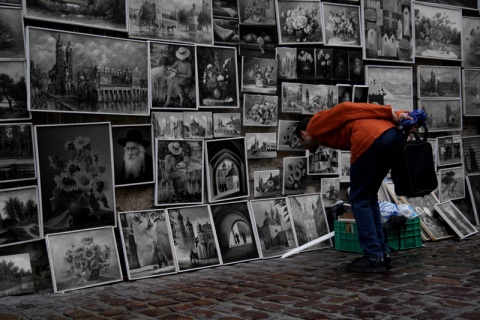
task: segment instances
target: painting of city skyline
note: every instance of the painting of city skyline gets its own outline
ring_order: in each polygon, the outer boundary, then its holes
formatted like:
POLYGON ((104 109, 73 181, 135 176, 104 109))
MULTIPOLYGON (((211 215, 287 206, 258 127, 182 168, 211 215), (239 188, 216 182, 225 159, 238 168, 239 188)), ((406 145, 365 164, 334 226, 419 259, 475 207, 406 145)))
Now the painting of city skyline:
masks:
POLYGON ((298 114, 302 112, 302 83, 294 83, 282 82, 281 93, 281 109, 282 113, 287 113, 298 114))
POLYGON ((126 1, 114 0, 96 0, 92 1, 86 0, 73 0, 62 2, 51 0, 23 0, 23 7, 25 11, 25 16, 30 19, 85 26, 112 30, 127 31, 126 1))
POLYGON ((277 137, 275 132, 266 132, 262 133, 245 133, 247 152, 247 159, 252 159, 277 158, 277 137))
POLYGON ((417 85, 419 98, 461 98, 461 67, 431 66, 422 65, 417 67, 417 74, 418 78, 417 85))
POLYGON ((166 139, 179 139, 183 138, 183 112, 170 112, 167 111, 163 112, 151 112, 152 123, 154 136, 155 138, 166 139))
POLYGON ((17 124, 0 124, 0 134, 3 138, 2 144, 0 146, 0 182, 25 180, 28 179, 34 179, 36 176, 34 161, 34 150, 32 124, 30 123, 19 123, 17 124))
POLYGON ((28 108, 32 111, 41 111, 73 113, 91 113, 136 115, 149 116, 148 91, 148 46, 146 42, 79 34, 27 27, 27 75, 28 108))
POLYGON ((0 121, 28 120, 32 118, 27 106, 26 73, 25 62, 15 61, 0 61, 0 83, 2 83, 0 91, 0 121))
POLYGON ((129 29, 129 36, 135 38, 153 39, 177 42, 183 42, 195 44, 213 44, 212 4, 211 0, 192 0, 170 1, 161 1, 158 3, 154 1, 134 0, 130 0, 128 9, 129 29))
POLYGON ((213 117, 214 135, 215 138, 228 137, 236 137, 241 135, 242 128, 241 115, 240 113, 213 113, 213 117))
POLYGON ((13 7, 4 7, 0 6, 0 60, 25 60, 24 28, 21 8, 13 7))

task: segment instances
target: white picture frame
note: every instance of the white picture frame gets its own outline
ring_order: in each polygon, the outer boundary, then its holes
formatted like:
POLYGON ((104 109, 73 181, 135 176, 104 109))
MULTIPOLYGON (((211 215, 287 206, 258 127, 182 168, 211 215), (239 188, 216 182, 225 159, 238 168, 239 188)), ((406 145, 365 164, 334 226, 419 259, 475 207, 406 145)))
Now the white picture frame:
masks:
POLYGON ((417 94, 420 99, 426 98, 427 99, 460 99, 462 90, 461 69, 460 67, 439 66, 433 66, 421 65, 417 67, 417 94))
POLYGON ((462 240, 478 232, 478 231, 455 205, 452 201, 445 201, 439 203, 435 205, 435 208, 439 214, 448 224, 455 232, 461 240, 462 240))
POLYGON ((453 165, 463 164, 463 160, 464 158, 463 154, 462 137, 459 135, 453 135, 451 136, 445 136, 437 137, 436 151, 437 161, 436 160, 437 167, 443 167, 453 165))
POLYGON ((322 28, 324 41, 326 46, 353 47, 361 48, 363 44, 362 37, 363 32, 359 6, 343 4, 339 4, 326 2, 322 2, 323 22, 324 24, 322 28))
POLYGON ((428 128, 429 132, 438 132, 461 131, 463 128, 462 105, 462 100, 458 99, 449 100, 449 99, 436 100, 428 99, 423 99, 418 101, 418 108, 426 112, 427 114, 427 120, 426 124, 428 128))
POLYGON ((462 166, 460 167, 456 167, 441 169, 438 170, 439 176, 439 198, 440 202, 444 202, 463 198, 466 196, 465 183, 465 178, 464 167, 462 166))

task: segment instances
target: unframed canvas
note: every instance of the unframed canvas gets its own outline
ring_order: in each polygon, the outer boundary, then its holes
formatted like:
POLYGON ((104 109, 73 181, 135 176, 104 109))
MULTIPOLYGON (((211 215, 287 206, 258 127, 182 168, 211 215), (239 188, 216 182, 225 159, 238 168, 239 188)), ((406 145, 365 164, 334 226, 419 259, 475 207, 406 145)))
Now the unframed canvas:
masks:
POLYGON ((0 297, 11 295, 18 295, 32 293, 35 291, 34 284, 34 279, 32 274, 32 270, 29 253, 23 253, 21 254, 17 254, 5 256, 0 256, 0 265, 2 265, 2 278, 0 281, 0 297), (8 277, 4 276, 8 273, 8 277))
POLYGON ((362 26, 360 18, 360 7, 358 6, 338 4, 322 2, 322 6, 324 27, 322 28, 324 33, 325 44, 332 46, 358 47, 362 47, 362 26))
POLYGON ((214 138, 238 137, 241 136, 242 130, 242 122, 240 113, 213 113, 213 132, 214 138))
POLYGON ((264 133, 245 133, 247 153, 247 159, 254 159, 277 158, 277 140, 276 133, 272 132, 268 132, 264 133))
POLYGON ((275 127, 277 126, 278 120, 278 96, 244 94, 243 119, 243 126, 275 127))
POLYGON ((443 98, 448 99, 461 98, 461 67, 433 66, 421 65, 417 67, 417 78, 418 96, 420 99, 425 98, 435 99, 436 98, 441 99, 443 98))
POLYGON ((462 19, 462 32, 465 36, 462 40, 462 67, 467 68, 480 68, 480 62, 478 58, 478 46, 480 43, 480 19, 477 17, 468 17, 464 16, 462 19))
POLYGON ((277 148, 278 151, 303 151, 305 150, 302 144, 298 140, 295 134, 295 129, 297 125, 298 121, 286 120, 279 120, 278 131, 277 135, 278 139, 277 148))
POLYGON ((183 137, 187 139, 196 139, 194 138, 203 139, 209 139, 213 138, 213 127, 212 120, 213 116, 212 112, 208 111, 184 111, 183 116, 183 137))
POLYGON ((437 151, 436 149, 437 160, 436 162, 438 167, 441 167, 453 165, 459 165, 463 164, 464 156, 463 157, 462 137, 459 135, 455 135, 451 136, 445 136, 437 137, 437 151))

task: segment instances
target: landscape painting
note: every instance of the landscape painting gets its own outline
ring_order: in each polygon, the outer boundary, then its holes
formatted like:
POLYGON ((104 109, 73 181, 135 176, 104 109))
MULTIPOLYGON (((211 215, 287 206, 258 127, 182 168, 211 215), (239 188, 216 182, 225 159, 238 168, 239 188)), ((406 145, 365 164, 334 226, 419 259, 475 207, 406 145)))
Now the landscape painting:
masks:
POLYGON ((195 138, 208 139, 213 138, 213 126, 212 122, 213 116, 212 112, 208 111, 185 111, 183 119, 183 130, 184 138, 195 138))
POLYGON ((422 65, 417 67, 418 85, 418 92, 419 98, 461 98, 461 67, 431 66, 422 65))
POLYGON ((27 47, 28 53, 27 68, 29 72, 27 80, 28 104, 29 110, 36 111, 83 113, 122 114, 131 116, 138 115, 149 116, 148 93, 148 47, 146 42, 79 34, 27 27, 27 47))
POLYGON ((27 120, 31 119, 31 115, 27 107, 27 91, 25 79, 26 79, 25 63, 17 61, 0 61, 0 121, 4 121, 27 120))
POLYGON ((252 159, 277 158, 277 137, 275 132, 268 132, 264 133, 245 133, 247 153, 247 159, 252 159))
POLYGON ((11 189, 5 189, 0 191, 0 246, 16 243, 20 243, 40 239, 40 217, 38 209, 38 203, 37 186, 30 187, 22 187, 11 189))
POLYGON ((2 272, 0 275, 0 297, 14 295, 19 295, 31 293, 34 293, 34 282, 29 254, 27 252, 22 254, 18 254, 6 256, 0 256, 0 265, 2 272))
POLYGON ((6 7, 0 6, 0 61, 5 60, 25 60, 24 28, 21 8, 13 7, 6 7))
POLYGON ((19 123, 17 124, 0 124, 0 135, 3 139, 0 148, 0 182, 15 181, 30 179, 34 179, 36 176, 34 161, 34 149, 32 128, 32 124, 28 123, 19 123))

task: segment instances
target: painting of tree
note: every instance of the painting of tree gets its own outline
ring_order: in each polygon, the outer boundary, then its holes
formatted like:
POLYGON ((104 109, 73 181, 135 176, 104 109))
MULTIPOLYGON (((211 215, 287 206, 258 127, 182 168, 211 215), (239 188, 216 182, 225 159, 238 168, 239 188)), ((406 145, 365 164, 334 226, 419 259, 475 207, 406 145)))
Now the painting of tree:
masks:
POLYGON ((32 128, 32 124, 13 124, 9 125, 0 125, 0 182, 22 180, 35 178, 35 173, 33 155, 32 128))
POLYGON ((34 283, 29 254, 25 252, 24 254, 20 254, 5 256, 0 256, 0 297, 4 296, 25 294, 34 292, 34 283))
POLYGON ((27 95, 25 79, 25 66, 24 62, 6 61, 0 63, 0 121, 7 120, 15 120, 30 119, 31 117, 27 109, 27 95))

